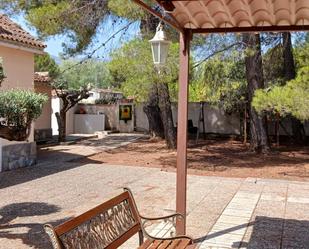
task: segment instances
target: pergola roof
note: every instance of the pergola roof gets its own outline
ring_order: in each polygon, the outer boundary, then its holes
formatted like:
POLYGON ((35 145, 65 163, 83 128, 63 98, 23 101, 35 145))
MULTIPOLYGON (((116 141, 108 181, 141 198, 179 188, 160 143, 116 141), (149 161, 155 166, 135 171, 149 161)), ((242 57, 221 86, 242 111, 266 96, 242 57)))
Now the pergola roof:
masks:
MULTIPOLYGON (((243 32, 258 31, 286 31, 309 30, 309 0, 153 0, 169 13, 163 18, 180 31, 184 29, 191 29, 193 33, 243 32)), ((134 2, 143 2, 138 0, 134 2)))

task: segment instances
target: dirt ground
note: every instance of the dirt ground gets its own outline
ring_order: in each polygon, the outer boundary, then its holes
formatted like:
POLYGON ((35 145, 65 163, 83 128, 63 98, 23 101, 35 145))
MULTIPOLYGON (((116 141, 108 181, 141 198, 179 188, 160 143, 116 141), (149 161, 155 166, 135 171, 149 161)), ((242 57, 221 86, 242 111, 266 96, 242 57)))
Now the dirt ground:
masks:
MULTIPOLYGON (((216 176, 241 177, 276 178, 294 180, 309 180, 309 147, 282 146, 278 148, 273 148, 273 152, 268 155, 258 155, 249 151, 247 147, 239 141, 231 140, 208 140, 201 141, 197 144, 190 142, 188 150, 188 173, 192 174, 216 176)), ((104 163, 133 166, 138 166, 159 167, 167 171, 174 171, 176 166, 176 151, 166 149, 164 141, 156 140, 144 139, 131 144, 127 146, 116 149, 117 150, 106 151, 90 157, 86 160, 96 161, 99 163, 104 163)))

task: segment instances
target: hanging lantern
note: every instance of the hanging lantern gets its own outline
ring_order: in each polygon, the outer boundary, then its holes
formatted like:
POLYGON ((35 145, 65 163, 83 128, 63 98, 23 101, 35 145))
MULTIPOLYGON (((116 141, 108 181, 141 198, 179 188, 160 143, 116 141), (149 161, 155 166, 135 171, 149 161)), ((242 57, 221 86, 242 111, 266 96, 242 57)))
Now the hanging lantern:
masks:
POLYGON ((164 66, 166 63, 168 53, 168 49, 171 42, 171 41, 168 40, 166 34, 163 30, 163 25, 160 23, 157 28, 156 34, 155 34, 154 38, 149 41, 151 43, 152 51, 153 61, 156 66, 164 66))

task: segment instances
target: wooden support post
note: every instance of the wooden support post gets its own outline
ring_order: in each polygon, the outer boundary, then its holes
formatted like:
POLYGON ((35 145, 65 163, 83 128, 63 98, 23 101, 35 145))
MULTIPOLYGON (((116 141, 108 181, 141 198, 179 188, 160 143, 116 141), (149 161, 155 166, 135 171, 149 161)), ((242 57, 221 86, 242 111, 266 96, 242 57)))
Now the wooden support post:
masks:
MULTIPOLYGON (((186 202, 187 180, 187 137, 188 133, 187 129, 188 111, 188 95, 189 73, 190 46, 191 33, 186 29, 183 34, 180 34, 180 55, 179 78, 179 86, 178 109, 178 114, 177 137, 177 171, 176 194, 176 211, 186 216, 186 202)), ((186 230, 186 221, 184 220, 178 219, 176 225, 177 235, 185 234, 186 230)))

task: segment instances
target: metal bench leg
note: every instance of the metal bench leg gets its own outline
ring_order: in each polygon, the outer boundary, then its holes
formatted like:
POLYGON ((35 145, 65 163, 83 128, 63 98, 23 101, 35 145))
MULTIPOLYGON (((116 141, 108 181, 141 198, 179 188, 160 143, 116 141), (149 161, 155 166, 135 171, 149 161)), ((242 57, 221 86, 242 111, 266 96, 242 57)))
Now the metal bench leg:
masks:
POLYGON ((141 246, 144 242, 144 236, 142 230, 140 230, 139 233, 139 245, 141 246))

